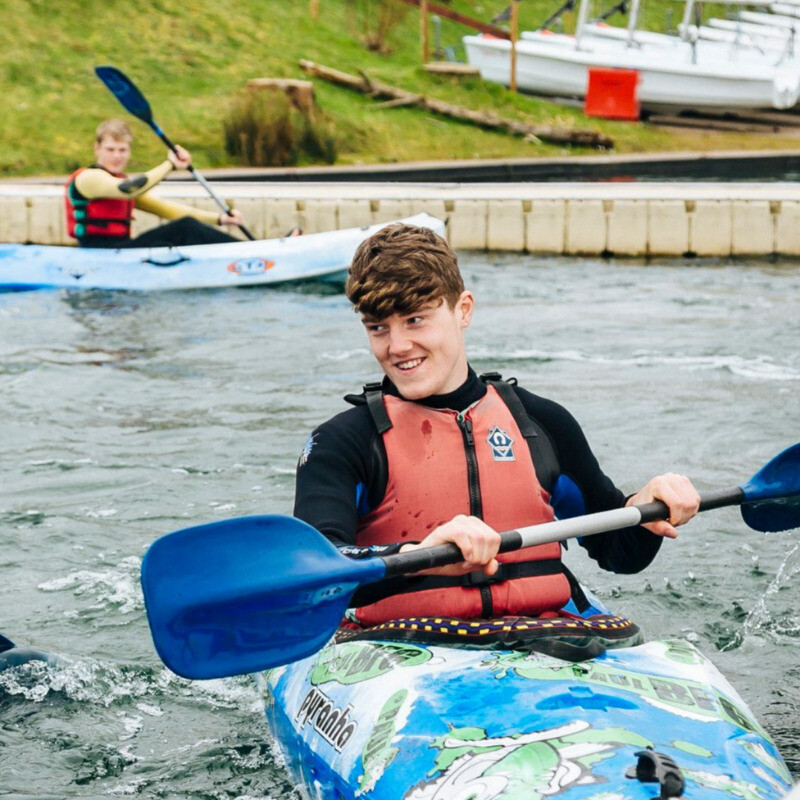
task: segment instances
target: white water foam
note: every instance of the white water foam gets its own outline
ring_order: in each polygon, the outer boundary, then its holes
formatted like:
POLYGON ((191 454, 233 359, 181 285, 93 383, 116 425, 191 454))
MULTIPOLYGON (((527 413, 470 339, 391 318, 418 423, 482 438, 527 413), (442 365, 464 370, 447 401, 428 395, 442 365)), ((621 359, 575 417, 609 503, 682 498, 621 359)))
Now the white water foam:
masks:
POLYGON ((96 598, 97 603, 87 609, 94 611, 111 607, 123 615, 141 611, 144 606, 142 593, 139 581, 141 559, 136 556, 130 556, 123 559, 119 564, 102 571, 82 570, 39 584, 39 589, 46 592, 57 592, 71 589, 75 596, 89 595, 96 598))
POLYGON ((160 717, 165 713, 160 704, 161 698, 179 696, 200 700, 204 706, 220 709, 246 709, 257 716, 263 714, 263 704, 253 681, 248 677, 193 682, 180 677, 163 667, 153 669, 127 666, 91 659, 63 660, 55 666, 38 660, 0 671, 0 691, 40 704, 51 693, 60 693, 71 701, 109 708, 118 703, 129 706, 131 700, 141 698, 134 706, 140 714, 131 715, 129 711, 121 712, 125 729, 130 730, 141 723, 143 716, 160 717))

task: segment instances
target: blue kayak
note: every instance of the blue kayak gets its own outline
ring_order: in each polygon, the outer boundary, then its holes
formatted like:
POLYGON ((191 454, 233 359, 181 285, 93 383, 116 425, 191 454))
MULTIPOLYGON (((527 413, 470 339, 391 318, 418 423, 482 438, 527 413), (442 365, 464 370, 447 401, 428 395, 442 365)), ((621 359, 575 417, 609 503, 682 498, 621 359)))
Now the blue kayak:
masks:
MULTIPOLYGON (((0 292, 48 288, 111 289, 142 291, 251 286, 313 280, 343 280, 357 245, 388 222, 375 225, 278 239, 168 248, 92 249, 73 247, 10 244, 0 245, 0 292)), ((424 213, 400 221, 429 228, 444 236, 444 222, 424 213)))
MULTIPOLYGON (((563 660, 543 651, 500 648, 457 647, 427 642, 376 639, 332 642, 312 657, 258 674, 269 728, 302 795, 317 800, 496 800, 535 800, 556 795, 564 800, 642 800, 682 796, 690 800, 779 800, 791 790, 791 776, 776 747, 732 686, 696 648, 684 641, 655 641, 606 650, 596 657, 580 661, 563 660)), ((433 627, 442 620, 426 620, 433 627)))

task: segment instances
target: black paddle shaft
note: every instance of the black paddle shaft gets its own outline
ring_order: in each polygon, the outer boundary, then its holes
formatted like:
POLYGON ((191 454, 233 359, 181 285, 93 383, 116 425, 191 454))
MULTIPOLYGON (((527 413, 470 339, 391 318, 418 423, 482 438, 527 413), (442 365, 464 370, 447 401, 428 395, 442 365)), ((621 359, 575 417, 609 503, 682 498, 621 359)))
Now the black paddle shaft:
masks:
MULTIPOLYGON (((228 204, 219 197, 212 189, 205 179, 195 168, 191 163, 187 168, 192 175, 204 188, 225 214, 231 215, 232 211, 228 204)), ((171 151, 177 154, 177 149, 175 145, 165 133, 150 119, 149 123, 158 136, 171 151)), ((237 225, 243 233, 249 240, 254 241, 256 238, 252 232, 243 224, 237 225)))
MULTIPOLYGON (((163 130, 151 119, 147 120, 155 132, 167 147, 171 151, 177 155, 177 147, 163 130)), ((187 169, 195 178, 202 181, 202 176, 196 170, 193 164, 189 164, 187 169)), ((223 200, 220 204, 223 211, 227 214, 231 214, 231 208, 223 200)), ((217 200, 216 196, 214 199, 217 200)))
MULTIPOLYGON (((454 564, 464 560, 460 548, 454 544, 445 544, 434 547, 417 549, 409 552, 387 556, 382 559, 386 565, 386 578, 454 564)), ((701 496, 699 511, 705 511, 740 504, 745 501, 745 492, 740 486, 710 491, 701 496)), ((618 510, 624 512, 633 509, 639 512, 640 518, 620 527, 627 527, 669 518, 668 506, 659 500, 648 503, 618 510)), ((503 553, 517 550, 527 546, 523 534, 516 530, 501 533, 501 541, 499 552, 503 553)), ((570 519, 544 525, 562 526, 566 532, 553 535, 548 541, 558 541, 606 531, 599 530, 588 532, 574 529, 570 519)), ((527 532, 540 526, 532 526, 527 532)))

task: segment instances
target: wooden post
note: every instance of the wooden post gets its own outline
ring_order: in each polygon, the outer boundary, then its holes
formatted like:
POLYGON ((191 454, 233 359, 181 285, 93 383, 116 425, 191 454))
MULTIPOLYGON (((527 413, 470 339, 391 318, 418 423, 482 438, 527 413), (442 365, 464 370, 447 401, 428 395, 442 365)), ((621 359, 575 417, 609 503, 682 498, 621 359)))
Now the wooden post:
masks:
POLYGON ((517 56, 518 26, 518 0, 511 0, 511 58, 510 81, 510 91, 517 92, 517 56))
POLYGON ((315 21, 318 19, 319 9, 319 0, 310 0, 310 13, 311 19, 315 21))
POLYGON ((420 28, 421 48, 422 62, 427 63, 429 59, 428 30, 428 0, 420 0, 420 28))

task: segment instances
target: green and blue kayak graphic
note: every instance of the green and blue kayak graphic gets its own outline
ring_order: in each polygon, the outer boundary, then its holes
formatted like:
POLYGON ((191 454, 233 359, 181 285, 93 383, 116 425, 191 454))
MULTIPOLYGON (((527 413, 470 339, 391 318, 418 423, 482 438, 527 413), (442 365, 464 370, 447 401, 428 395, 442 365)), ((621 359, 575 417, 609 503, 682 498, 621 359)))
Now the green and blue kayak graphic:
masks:
POLYGON ((729 683, 699 651, 685 641, 659 641, 607 651, 593 660, 572 664, 541 653, 459 648, 383 641, 354 641, 329 645, 313 657, 259 674, 269 726, 301 791, 309 798, 397 800, 537 800, 557 796, 570 800, 651 800, 662 792, 659 783, 644 782, 635 775, 642 752, 678 765, 685 787, 682 795, 693 800, 779 800, 791 789, 791 777, 773 742, 729 683))

